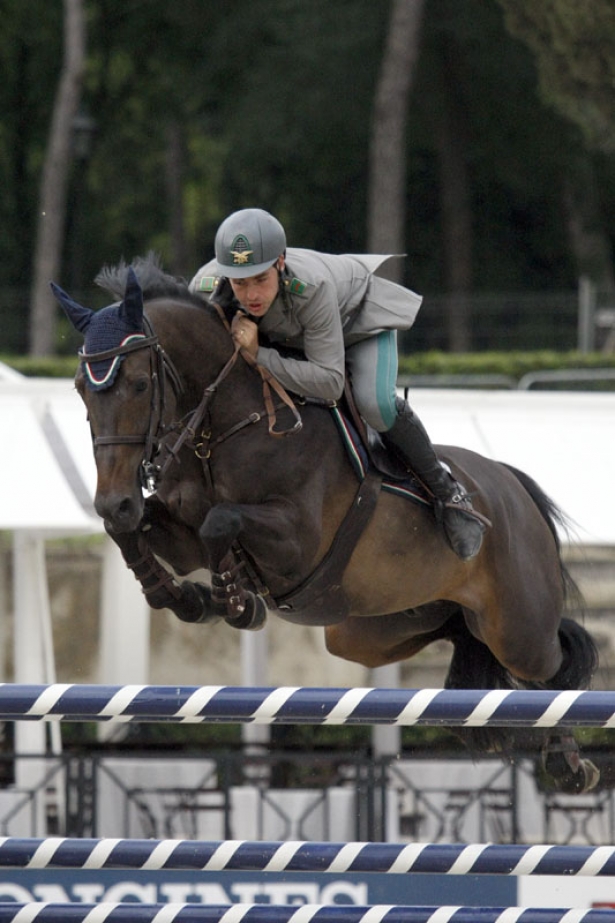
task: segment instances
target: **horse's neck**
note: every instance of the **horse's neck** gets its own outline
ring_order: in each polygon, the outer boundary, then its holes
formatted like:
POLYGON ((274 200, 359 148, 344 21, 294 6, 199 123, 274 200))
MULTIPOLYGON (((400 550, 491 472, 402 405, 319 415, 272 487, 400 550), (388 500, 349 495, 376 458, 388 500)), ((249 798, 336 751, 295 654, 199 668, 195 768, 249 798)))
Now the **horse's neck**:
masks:
MULTIPOLYGON (((233 355, 233 346, 230 334, 216 315, 205 307, 173 302, 170 306, 161 302, 150 306, 147 312, 161 345, 178 372, 185 390, 179 401, 183 413, 189 412, 201 399, 206 389, 214 383, 233 355)), ((215 397, 211 404, 220 408, 224 403, 224 413, 228 413, 233 404, 241 405, 254 394, 260 394, 260 380, 239 356, 236 363, 218 389, 223 392, 224 400, 215 397)))

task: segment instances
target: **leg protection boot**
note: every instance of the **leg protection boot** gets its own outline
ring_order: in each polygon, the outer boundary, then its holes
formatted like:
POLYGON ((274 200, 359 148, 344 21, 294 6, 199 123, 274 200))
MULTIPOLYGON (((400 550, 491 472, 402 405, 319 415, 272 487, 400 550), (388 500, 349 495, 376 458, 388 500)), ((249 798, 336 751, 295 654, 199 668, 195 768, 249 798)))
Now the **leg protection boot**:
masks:
POLYGON ((478 554, 488 520, 474 511, 470 497, 464 489, 438 460, 429 436, 419 418, 404 401, 398 400, 398 415, 392 429, 381 434, 384 441, 419 478, 432 493, 435 499, 436 517, 441 523, 450 546, 458 557, 465 561, 471 560, 478 554))

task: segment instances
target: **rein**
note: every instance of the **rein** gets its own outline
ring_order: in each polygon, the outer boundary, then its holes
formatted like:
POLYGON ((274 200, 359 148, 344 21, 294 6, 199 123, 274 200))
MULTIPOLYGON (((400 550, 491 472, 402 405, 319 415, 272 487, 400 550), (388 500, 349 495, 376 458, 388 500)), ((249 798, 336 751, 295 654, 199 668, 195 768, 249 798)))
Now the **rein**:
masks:
MULTIPOLYGON (((141 486, 152 492, 166 473, 171 463, 176 460, 182 446, 191 440, 198 458, 205 459, 210 456, 213 448, 245 427, 267 417, 269 434, 278 437, 296 433, 302 429, 301 417, 294 403, 281 384, 242 347, 235 345, 233 353, 211 384, 205 388, 199 404, 180 425, 182 430, 174 445, 164 445, 167 457, 161 466, 153 462, 160 449, 165 430, 164 417, 166 406, 165 384, 168 377, 176 397, 183 392, 182 380, 175 366, 160 344, 149 321, 144 316, 143 321, 146 335, 114 348, 94 353, 86 353, 84 349, 78 352, 80 362, 89 363, 111 359, 144 349, 149 349, 152 387, 148 428, 146 434, 134 434, 93 437, 93 447, 118 444, 123 445, 145 444, 140 471, 141 486), (235 364, 239 355, 261 375, 265 414, 255 411, 211 441, 211 432, 202 432, 203 443, 193 444, 206 415, 208 407, 216 393, 221 382, 225 380, 235 364), (293 413, 294 423, 289 429, 276 430, 276 407, 273 400, 272 390, 293 413)), ((214 305, 230 335, 231 328, 220 306, 214 305)))
MULTIPOLYGON (((205 388, 201 401, 183 425, 183 430, 174 445, 165 447, 169 454, 158 474, 160 478, 164 476, 172 460, 177 458, 180 448, 191 439, 194 445, 195 454, 203 461, 209 458, 214 448, 247 426, 260 422, 264 417, 261 412, 253 412, 212 440, 211 430, 201 432, 202 442, 194 442, 206 416, 207 410, 221 382, 225 380, 235 364, 239 355, 260 374, 263 384, 263 397, 268 424, 268 434, 277 437, 291 435, 300 431, 303 425, 300 414, 292 400, 283 387, 271 374, 268 370, 258 364, 247 350, 235 343, 233 352, 213 382, 205 388), (272 389, 292 412, 295 422, 288 430, 276 430, 276 410, 271 393, 272 389)), ((232 328, 219 305, 212 304, 230 335, 232 328)))

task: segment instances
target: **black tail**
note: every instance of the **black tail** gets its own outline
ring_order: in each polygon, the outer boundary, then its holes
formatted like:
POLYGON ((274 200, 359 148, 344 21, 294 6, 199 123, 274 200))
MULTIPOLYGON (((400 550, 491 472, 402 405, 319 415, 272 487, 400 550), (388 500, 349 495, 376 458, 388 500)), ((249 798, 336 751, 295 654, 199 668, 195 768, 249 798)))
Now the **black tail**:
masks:
POLYGON ((527 684, 526 688, 544 688, 558 690, 568 690, 583 689, 588 687, 598 666, 598 652, 594 641, 586 629, 571 619, 562 618, 559 629, 559 637, 564 657, 560 669, 550 680, 542 684, 533 685, 527 684))

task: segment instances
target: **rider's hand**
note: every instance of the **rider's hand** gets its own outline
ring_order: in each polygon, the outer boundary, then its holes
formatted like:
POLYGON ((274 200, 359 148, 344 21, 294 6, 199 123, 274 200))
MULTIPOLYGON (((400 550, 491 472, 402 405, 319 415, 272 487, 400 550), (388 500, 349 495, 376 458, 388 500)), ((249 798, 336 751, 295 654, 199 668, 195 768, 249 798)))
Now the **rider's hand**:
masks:
POLYGON ((231 329, 234 342, 243 350, 247 351, 255 359, 258 351, 258 328, 256 324, 242 312, 238 312, 233 320, 231 329))

